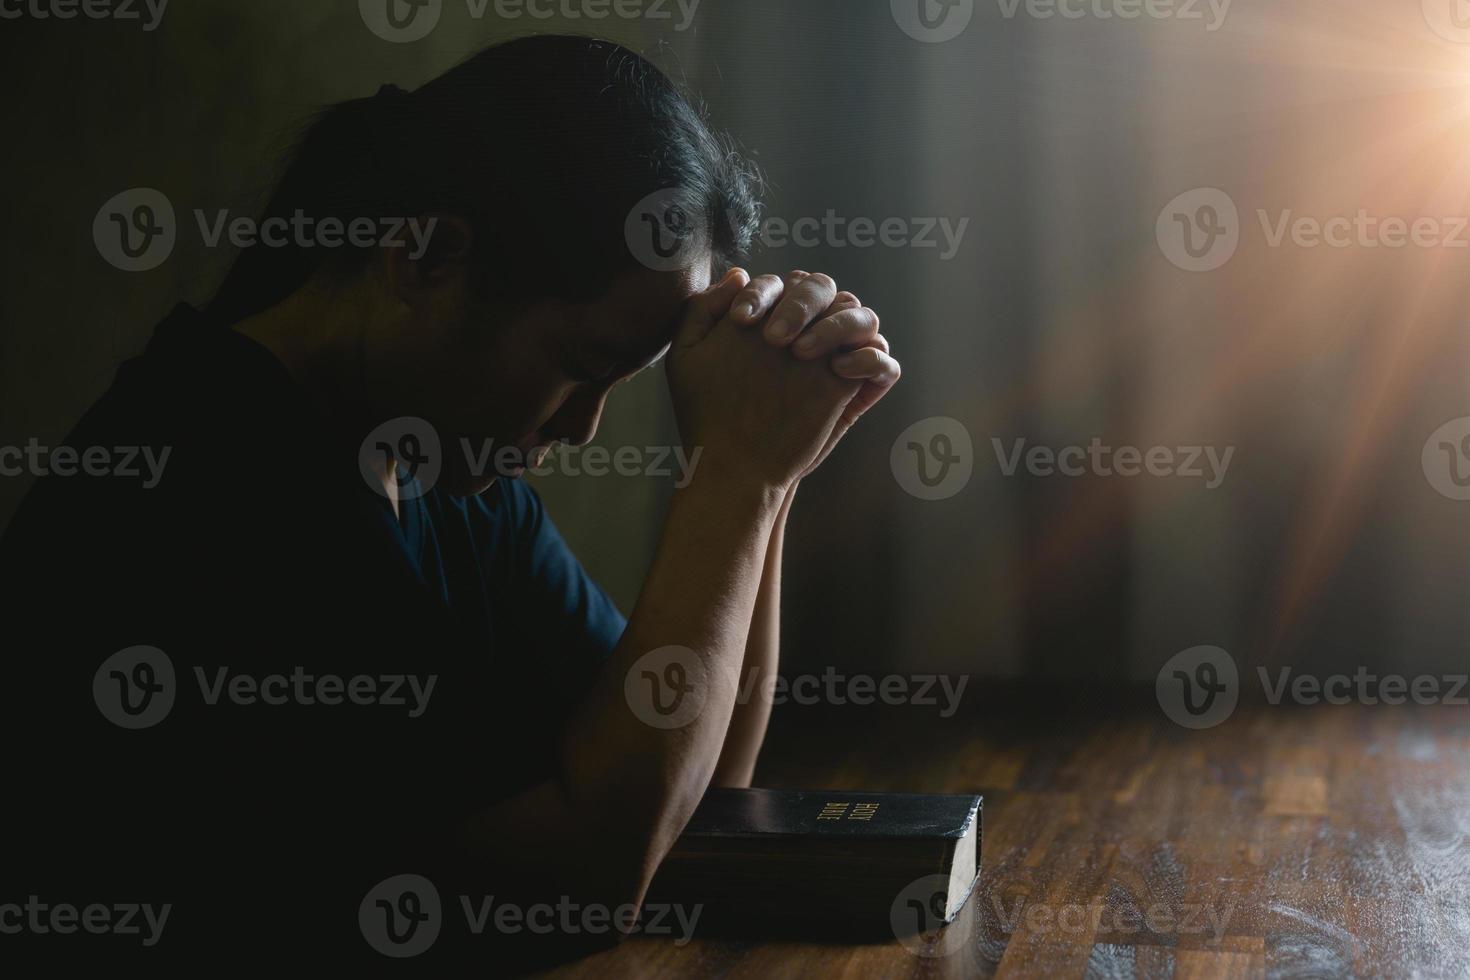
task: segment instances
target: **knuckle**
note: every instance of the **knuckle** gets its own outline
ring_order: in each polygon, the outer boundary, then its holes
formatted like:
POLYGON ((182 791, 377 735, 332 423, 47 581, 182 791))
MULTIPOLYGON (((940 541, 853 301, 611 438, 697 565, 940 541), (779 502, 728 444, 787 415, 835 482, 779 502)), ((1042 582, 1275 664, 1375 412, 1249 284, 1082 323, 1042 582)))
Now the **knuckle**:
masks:
POLYGON ((811 288, 806 283, 795 295, 796 301, 806 313, 810 317, 814 318, 826 312, 831 304, 831 295, 821 288, 811 288))
POLYGON ((831 324, 830 328, 833 332, 855 337, 870 338, 877 335, 877 322, 871 311, 855 308, 838 313, 821 322, 831 324))
POLYGON ((745 292, 749 298, 766 300, 779 294, 782 288, 782 283, 774 277, 763 276, 751 281, 745 292))

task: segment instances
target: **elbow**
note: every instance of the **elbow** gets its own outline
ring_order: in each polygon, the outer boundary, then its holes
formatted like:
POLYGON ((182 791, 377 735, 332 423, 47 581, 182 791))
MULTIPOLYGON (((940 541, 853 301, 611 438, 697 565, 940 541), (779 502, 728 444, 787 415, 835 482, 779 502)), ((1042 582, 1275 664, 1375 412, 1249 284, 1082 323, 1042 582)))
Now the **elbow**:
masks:
POLYGON ((660 864, 686 823, 688 815, 674 812, 665 801, 640 799, 628 794, 608 808, 613 814, 597 824, 584 840, 577 878, 588 898, 611 910, 621 933, 631 928, 660 864))

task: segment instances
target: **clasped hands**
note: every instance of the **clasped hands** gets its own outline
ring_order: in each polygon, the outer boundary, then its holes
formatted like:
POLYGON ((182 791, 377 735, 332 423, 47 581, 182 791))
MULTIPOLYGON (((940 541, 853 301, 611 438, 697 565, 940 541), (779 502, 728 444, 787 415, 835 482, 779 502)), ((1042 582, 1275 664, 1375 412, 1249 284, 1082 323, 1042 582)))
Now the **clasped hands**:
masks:
POLYGON ((794 271, 785 276, 763 275, 752 279, 741 269, 733 269, 718 283, 693 298, 671 349, 667 369, 681 431, 686 445, 703 449, 706 460, 718 460, 727 475, 787 489, 818 466, 857 420, 897 383, 901 370, 881 332, 878 315, 826 275, 794 271))

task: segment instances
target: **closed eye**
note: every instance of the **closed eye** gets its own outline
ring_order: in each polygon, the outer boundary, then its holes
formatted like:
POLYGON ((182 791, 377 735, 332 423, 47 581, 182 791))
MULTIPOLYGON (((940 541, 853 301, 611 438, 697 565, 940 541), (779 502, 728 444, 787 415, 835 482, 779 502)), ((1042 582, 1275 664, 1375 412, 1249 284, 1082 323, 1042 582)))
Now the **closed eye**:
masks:
POLYGON ((613 385, 630 380, 659 362, 669 349, 667 345, 650 359, 644 353, 631 362, 626 356, 620 357, 609 355, 604 358, 585 359, 568 350, 563 352, 564 371, 569 378, 581 384, 613 385))

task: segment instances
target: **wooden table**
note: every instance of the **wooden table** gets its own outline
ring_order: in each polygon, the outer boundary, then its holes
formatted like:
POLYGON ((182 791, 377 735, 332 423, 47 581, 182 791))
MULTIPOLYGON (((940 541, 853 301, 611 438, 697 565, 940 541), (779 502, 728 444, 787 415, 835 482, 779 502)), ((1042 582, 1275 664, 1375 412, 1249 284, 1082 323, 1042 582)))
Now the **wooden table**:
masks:
POLYGON ((898 941, 859 946, 785 942, 637 939, 553 971, 563 977, 1199 977, 1470 976, 1470 707, 1241 707, 1227 723, 1202 733, 1175 727, 1144 692, 1054 693, 995 689, 978 695, 949 720, 927 707, 778 708, 757 782, 771 786, 985 794, 982 879, 958 920, 916 952, 898 941))

